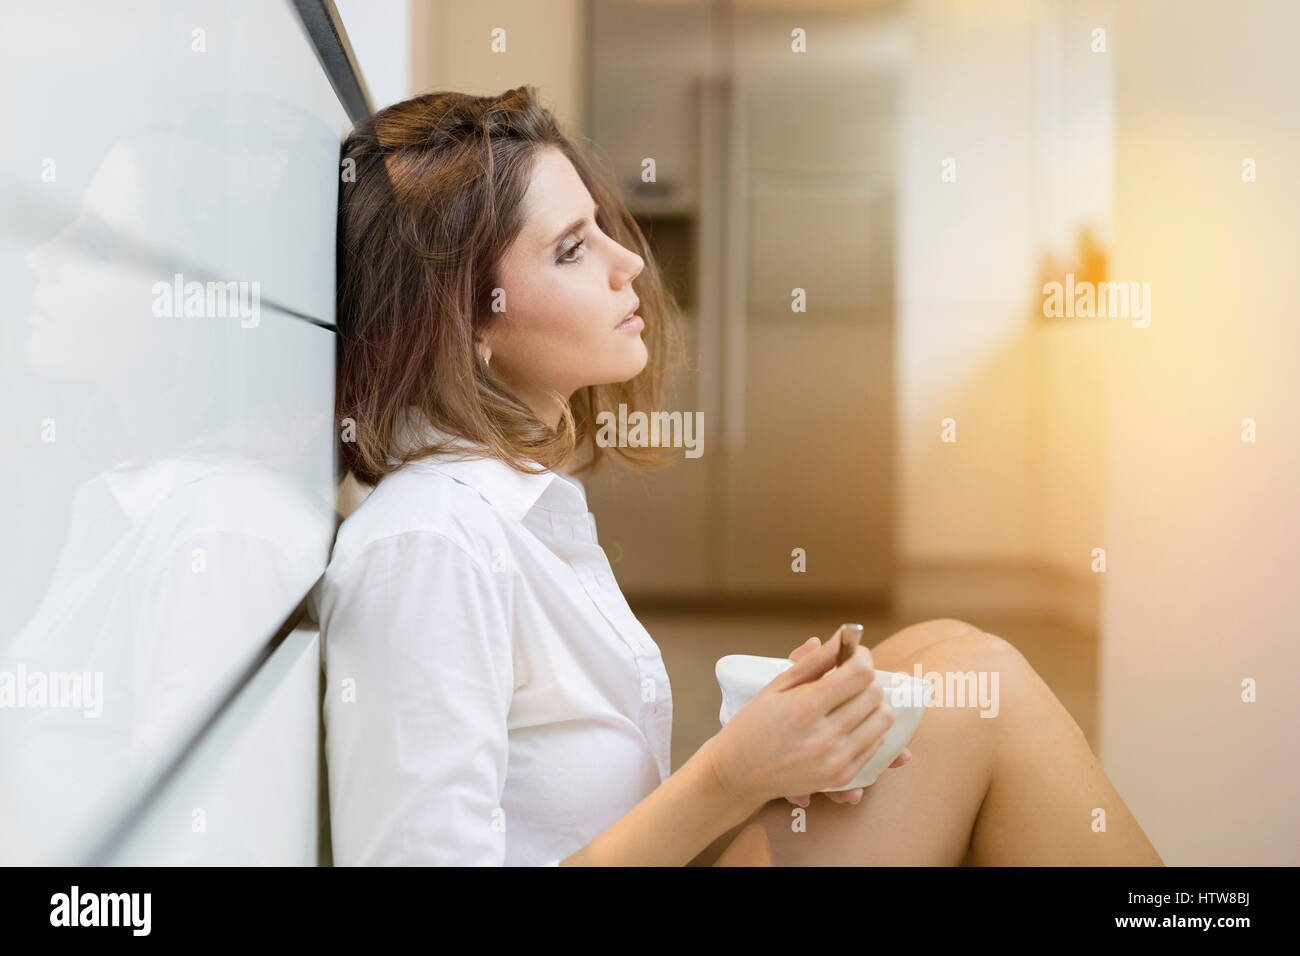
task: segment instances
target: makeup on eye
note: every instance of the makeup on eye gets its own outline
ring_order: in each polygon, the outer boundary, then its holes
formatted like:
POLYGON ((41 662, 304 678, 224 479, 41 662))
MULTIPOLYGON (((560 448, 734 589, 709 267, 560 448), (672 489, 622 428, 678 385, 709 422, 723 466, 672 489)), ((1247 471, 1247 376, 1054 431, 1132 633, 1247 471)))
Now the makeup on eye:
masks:
POLYGON ((552 240, 552 244, 559 242, 577 230, 588 224, 595 224, 599 229, 599 217, 600 207, 598 204, 593 207, 592 216, 580 218, 572 222, 567 226, 552 240))
POLYGON ((572 245, 559 257, 557 261, 564 264, 573 264, 582 260, 569 258, 567 257, 585 245, 586 241, 584 237, 583 239, 572 245))

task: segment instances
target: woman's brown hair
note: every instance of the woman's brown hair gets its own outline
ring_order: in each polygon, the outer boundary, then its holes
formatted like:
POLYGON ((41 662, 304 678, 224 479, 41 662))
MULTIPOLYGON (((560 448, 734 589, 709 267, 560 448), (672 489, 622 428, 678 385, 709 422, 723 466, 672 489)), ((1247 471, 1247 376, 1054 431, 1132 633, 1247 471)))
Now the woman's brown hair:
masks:
POLYGON ((656 409, 661 404, 665 375, 681 364, 682 340, 679 311, 638 224, 612 189, 538 101, 534 87, 522 86, 497 96, 477 97, 455 92, 433 92, 390 106, 355 127, 343 143, 338 228, 337 326, 339 331, 336 407, 343 433, 343 464, 362 483, 371 485, 406 462, 444 451, 440 444, 395 447, 394 436, 406 406, 414 406, 438 429, 482 446, 517 470, 529 472, 528 459, 550 470, 562 467, 585 445, 591 455, 575 472, 592 469, 606 452, 633 466, 663 466, 659 449, 604 447, 596 442, 597 415, 626 403, 628 411, 656 409), (569 158, 600 210, 596 223, 611 238, 640 255, 646 264, 635 282, 649 358, 644 370, 627 383, 583 387, 568 401, 553 393, 563 407, 560 428, 552 430, 481 361, 475 344, 477 332, 488 323, 501 260, 523 226, 523 202, 539 150, 554 147, 569 158))

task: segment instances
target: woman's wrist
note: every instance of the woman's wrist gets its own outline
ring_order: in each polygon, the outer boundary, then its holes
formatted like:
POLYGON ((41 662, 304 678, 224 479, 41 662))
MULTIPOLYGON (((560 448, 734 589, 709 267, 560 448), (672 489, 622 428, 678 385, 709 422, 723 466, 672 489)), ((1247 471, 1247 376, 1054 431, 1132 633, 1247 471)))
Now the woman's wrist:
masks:
POLYGON ((766 803, 767 799, 734 777, 727 771, 722 749, 725 745, 719 735, 715 734, 700 748, 692 759, 699 759, 705 764, 720 804, 734 809, 735 818, 728 822, 728 828, 746 819, 766 803))
POLYGON ((562 861, 560 865, 686 865, 726 832, 744 821, 762 807, 765 801, 757 796, 738 791, 734 784, 719 777, 714 761, 718 745, 710 740, 654 791, 584 848, 562 861))

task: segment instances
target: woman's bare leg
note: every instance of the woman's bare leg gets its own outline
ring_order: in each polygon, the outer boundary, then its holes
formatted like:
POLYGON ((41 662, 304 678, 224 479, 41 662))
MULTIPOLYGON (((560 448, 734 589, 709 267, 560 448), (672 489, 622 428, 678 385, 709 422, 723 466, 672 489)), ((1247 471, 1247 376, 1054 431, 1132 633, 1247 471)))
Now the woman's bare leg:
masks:
MULTIPOLYGON (((979 631, 974 625, 955 619, 947 618, 927 620, 902 629, 871 648, 874 663, 882 670, 899 669, 893 666, 887 666, 926 646, 967 633, 979 631)), ((765 830, 761 841, 756 832, 762 829, 756 824, 759 814, 755 813, 749 819, 725 832, 688 864, 705 866, 746 865, 771 865, 770 861, 763 862, 771 852, 765 830)), ((783 800, 772 801, 767 809, 772 812, 792 809, 793 805, 783 800)), ((814 794, 814 803, 831 803, 826 798, 814 794)))
POLYGON ((857 805, 836 804, 816 793, 806 812, 775 799, 730 833, 720 865, 763 861, 747 848, 762 847, 776 865, 1033 865, 1070 864, 1161 865, 1161 860, 1097 763, 1076 723, 1019 652, 1004 640, 948 618, 904 629, 871 650, 878 669, 912 673, 918 663, 922 672, 985 671, 998 673, 998 709, 996 717, 981 717, 977 705, 930 707, 908 746, 915 757, 906 767, 886 770, 857 805), (755 824, 762 826, 767 842, 757 839, 755 824), (1105 831, 1101 831, 1098 810, 1104 811, 1105 831))

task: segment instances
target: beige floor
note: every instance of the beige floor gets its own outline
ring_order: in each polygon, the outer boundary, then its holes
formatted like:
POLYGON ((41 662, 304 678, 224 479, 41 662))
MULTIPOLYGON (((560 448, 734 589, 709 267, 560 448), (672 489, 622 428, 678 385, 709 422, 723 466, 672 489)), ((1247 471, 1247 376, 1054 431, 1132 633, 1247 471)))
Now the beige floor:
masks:
MULTIPOLYGON (((914 620, 897 621, 849 616, 768 613, 746 618, 733 614, 681 614, 650 610, 637 616, 660 646, 672 686, 674 709, 672 764, 675 770, 719 728, 720 693, 713 672, 718 657, 734 653, 782 657, 814 634, 825 641, 843 620, 854 620, 865 624, 864 642, 871 647, 914 620)), ((1011 642, 1021 651, 1077 721, 1095 752, 1096 716, 1097 651, 1095 634, 1047 621, 983 618, 976 620, 967 615, 966 620, 1011 642)))

